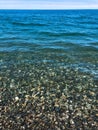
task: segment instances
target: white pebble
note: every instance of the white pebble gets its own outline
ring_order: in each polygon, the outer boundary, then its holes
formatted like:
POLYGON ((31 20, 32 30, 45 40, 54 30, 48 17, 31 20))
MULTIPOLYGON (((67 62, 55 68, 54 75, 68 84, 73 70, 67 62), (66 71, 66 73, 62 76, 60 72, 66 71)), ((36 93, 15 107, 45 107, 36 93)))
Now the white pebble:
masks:
POLYGON ((15 101, 18 101, 19 99, 19 97, 15 97, 15 101))

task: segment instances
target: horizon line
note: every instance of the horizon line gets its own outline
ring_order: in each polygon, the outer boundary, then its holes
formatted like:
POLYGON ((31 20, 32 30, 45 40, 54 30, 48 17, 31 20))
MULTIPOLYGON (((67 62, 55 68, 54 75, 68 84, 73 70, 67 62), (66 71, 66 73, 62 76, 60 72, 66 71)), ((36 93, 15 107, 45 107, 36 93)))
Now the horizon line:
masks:
POLYGON ((63 9, 40 9, 42 8, 36 9, 29 9, 25 8, 23 9, 19 8, 19 9, 18 8, 14 9, 9 8, 7 9, 3 8, 5 9, 0 9, 1 10, 94 10, 98 10, 98 8, 78 8, 74 9, 76 8, 63 9))

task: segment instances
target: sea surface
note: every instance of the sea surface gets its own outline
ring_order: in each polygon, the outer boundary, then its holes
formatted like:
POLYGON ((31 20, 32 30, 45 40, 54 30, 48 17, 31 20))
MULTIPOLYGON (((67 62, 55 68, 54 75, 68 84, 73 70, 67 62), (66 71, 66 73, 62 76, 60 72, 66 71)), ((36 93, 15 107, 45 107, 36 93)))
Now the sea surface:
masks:
POLYGON ((75 130, 79 129, 84 130, 98 130, 98 91, 98 10, 0 10, 0 84, 1 98, 0 96, 2 119, 1 117, 2 124, 1 129, 3 130, 7 129, 12 130, 40 130, 38 129, 47 130, 70 130, 75 130))
POLYGON ((5 66, 7 66, 20 63, 21 65, 21 62, 28 63, 33 63, 42 62, 40 63, 46 62, 62 66, 69 66, 78 68, 82 71, 87 72, 94 75, 94 76, 98 76, 98 10, 43 10, 0 10, 0 69, 5 66))

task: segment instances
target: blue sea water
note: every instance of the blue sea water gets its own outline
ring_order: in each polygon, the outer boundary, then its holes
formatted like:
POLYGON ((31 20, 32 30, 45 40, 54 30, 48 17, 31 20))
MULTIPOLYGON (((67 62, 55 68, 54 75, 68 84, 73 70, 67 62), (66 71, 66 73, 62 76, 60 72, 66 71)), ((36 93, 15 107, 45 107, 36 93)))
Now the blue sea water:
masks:
POLYGON ((2 72, 5 67, 6 69, 4 70, 11 69, 11 66, 16 65, 17 67, 22 64, 27 64, 29 65, 41 63, 42 64, 46 63, 51 65, 76 68, 83 72, 85 72, 93 75, 98 78, 98 10, 0 10, 0 69, 2 72))

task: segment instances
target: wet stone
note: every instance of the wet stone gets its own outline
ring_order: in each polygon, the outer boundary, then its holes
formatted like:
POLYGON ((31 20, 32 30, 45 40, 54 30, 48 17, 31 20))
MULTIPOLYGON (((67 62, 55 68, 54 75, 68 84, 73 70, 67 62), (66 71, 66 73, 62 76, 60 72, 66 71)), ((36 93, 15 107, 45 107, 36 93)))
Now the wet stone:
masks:
POLYGON ((1 127, 2 130, 18 130, 16 129, 23 130, 34 130, 41 130, 39 129, 46 130, 57 130, 55 129, 62 130, 71 130, 78 129, 82 130, 87 129, 92 129, 97 130, 98 127, 97 122, 98 113, 97 108, 97 86, 94 81, 92 77, 90 75, 79 72, 78 71, 68 67, 57 67, 57 65, 50 64, 46 62, 45 63, 44 65, 41 63, 29 65, 29 64, 25 65, 21 63, 20 65, 16 65, 14 70, 13 68, 13 71, 10 76, 9 72, 8 70, 4 78, 1 79, 0 82, 2 81, 3 83, 0 88, 1 92, 1 97, 0 102, 2 98, 1 110, 2 118, 1 116, 1 121, 3 125, 1 127))

